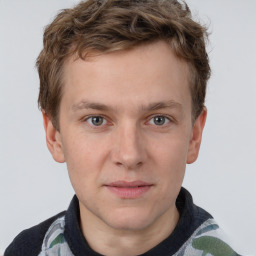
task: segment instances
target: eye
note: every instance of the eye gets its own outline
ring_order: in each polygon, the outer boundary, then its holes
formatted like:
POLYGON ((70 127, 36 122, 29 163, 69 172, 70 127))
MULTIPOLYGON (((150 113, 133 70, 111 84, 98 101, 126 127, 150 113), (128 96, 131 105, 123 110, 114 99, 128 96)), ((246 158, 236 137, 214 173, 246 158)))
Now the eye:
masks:
POLYGON ((92 116, 86 119, 86 121, 92 126, 101 126, 105 124, 106 124, 106 119, 104 117, 100 116, 92 116))
POLYGON ((168 124, 170 121, 170 119, 164 116, 154 116, 149 122, 149 123, 154 125, 161 126, 168 124))

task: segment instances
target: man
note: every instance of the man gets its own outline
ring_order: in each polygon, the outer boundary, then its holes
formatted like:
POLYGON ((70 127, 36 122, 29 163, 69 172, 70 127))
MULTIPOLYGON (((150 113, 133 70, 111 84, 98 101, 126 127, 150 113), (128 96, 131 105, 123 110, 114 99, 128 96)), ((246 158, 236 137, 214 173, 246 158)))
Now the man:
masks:
POLYGON ((45 30, 44 39, 44 47, 37 60, 40 82, 39 104, 43 114, 47 145, 54 159, 58 162, 66 162, 71 182, 76 194, 71 203, 69 209, 18 235, 5 252, 5 256, 16 255, 77 255, 128 255, 196 255, 237 255, 222 236, 220 228, 209 213, 194 205, 190 193, 181 187, 186 166, 197 159, 206 117, 204 102, 207 81, 210 75, 208 56, 205 49, 206 29, 192 20, 188 6, 177 1, 167 0, 130 1, 118 0, 89 0, 79 4, 72 9, 63 10, 45 30))

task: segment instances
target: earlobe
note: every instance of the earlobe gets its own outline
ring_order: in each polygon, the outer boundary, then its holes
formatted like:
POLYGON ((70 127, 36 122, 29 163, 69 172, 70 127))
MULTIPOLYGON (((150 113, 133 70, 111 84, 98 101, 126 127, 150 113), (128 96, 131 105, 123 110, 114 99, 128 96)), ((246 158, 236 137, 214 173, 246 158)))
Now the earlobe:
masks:
POLYGON ((191 163, 195 162, 198 156, 202 138, 202 135, 206 119, 207 113, 207 109, 204 107, 201 113, 196 120, 193 127, 192 134, 189 146, 188 154, 187 159, 187 164, 191 164, 191 163))
POLYGON ((42 111, 44 127, 46 135, 46 140, 47 146, 55 161, 56 161, 60 163, 66 162, 65 161, 62 145, 60 134, 60 132, 56 130, 52 123, 52 122, 45 112, 43 111, 42 111))

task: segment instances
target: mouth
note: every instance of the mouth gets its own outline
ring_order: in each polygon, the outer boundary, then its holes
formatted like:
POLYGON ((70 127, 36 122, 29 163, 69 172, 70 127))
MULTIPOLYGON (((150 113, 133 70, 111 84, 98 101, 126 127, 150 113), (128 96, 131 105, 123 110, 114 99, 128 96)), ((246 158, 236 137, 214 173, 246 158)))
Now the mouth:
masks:
POLYGON ((153 184, 148 183, 141 181, 134 181, 130 182, 124 181, 117 181, 104 186, 110 191, 119 197, 123 199, 134 199, 138 198, 142 196, 146 193, 152 188, 153 184))

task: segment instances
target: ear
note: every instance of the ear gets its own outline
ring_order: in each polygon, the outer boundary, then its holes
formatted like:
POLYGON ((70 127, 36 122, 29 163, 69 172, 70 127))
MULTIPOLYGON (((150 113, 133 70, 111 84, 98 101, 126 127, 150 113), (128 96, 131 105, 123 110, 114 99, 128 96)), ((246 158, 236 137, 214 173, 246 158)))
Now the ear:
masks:
POLYGON ((65 162, 61 139, 60 132, 56 130, 52 123, 52 122, 45 112, 43 111, 42 111, 44 127, 46 135, 46 140, 47 146, 55 161, 61 163, 65 162))
POLYGON ((187 160, 187 164, 191 164, 191 163, 195 162, 198 156, 202 138, 202 135, 206 119, 207 113, 207 109, 204 107, 201 113, 196 120, 194 124, 189 145, 187 160))

